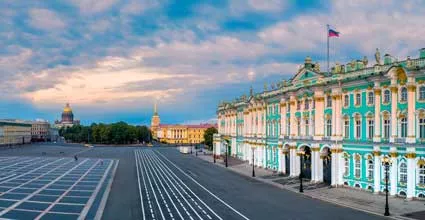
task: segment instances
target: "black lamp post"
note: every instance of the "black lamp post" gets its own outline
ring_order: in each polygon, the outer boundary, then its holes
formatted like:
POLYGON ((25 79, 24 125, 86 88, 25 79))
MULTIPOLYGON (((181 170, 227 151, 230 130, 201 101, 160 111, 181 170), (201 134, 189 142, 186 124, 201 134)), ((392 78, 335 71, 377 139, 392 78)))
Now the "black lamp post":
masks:
POLYGON ((254 151, 255 153, 254 148, 252 148, 252 177, 255 177, 255 171, 254 166, 255 160, 254 157, 255 159, 254 153, 254 151))
POLYGON ((225 167, 228 167, 228 144, 226 143, 225 145, 226 149, 226 153, 225 157, 226 161, 225 162, 225 167))
POLYGON ((388 158, 385 157, 384 160, 383 164, 385 167, 385 183, 386 191, 385 189, 386 195, 385 209, 384 216, 389 216, 390 214, 389 210, 388 197, 388 182, 390 162, 388 158))
POLYGON ((303 193, 303 170, 302 166, 303 166, 304 153, 302 150, 300 153, 299 151, 300 161, 300 172, 299 176, 300 182, 299 192, 302 193, 303 193))

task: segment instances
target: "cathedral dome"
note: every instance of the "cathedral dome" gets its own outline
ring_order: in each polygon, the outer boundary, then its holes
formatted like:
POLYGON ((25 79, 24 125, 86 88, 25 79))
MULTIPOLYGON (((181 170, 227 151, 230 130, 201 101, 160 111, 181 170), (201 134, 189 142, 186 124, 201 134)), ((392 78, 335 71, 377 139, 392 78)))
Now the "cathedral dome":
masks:
POLYGON ((69 104, 68 102, 64 108, 63 112, 66 113, 72 113, 72 110, 69 104))
POLYGON ((68 102, 64 108, 62 115, 62 119, 61 122, 64 123, 64 122, 67 123, 73 123, 73 120, 74 116, 71 108, 69 104, 68 102))

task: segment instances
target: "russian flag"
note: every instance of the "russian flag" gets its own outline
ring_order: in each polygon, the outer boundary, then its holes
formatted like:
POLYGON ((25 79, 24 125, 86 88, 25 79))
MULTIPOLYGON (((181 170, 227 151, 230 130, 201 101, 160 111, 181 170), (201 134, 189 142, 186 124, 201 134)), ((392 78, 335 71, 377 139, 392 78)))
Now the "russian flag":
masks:
POLYGON ((332 29, 329 29, 328 33, 328 37, 339 37, 339 32, 336 31, 332 29))

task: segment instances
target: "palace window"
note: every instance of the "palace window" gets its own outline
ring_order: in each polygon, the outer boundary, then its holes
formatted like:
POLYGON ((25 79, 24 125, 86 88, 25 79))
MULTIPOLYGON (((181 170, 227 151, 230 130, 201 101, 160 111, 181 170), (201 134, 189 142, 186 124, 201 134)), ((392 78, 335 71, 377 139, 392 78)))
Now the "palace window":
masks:
POLYGON ((419 124, 418 122, 419 130, 419 138, 421 139, 425 139, 425 117, 421 118, 419 118, 419 124))
POLYGON ((404 138, 407 137, 407 118, 403 116, 403 117, 400 118, 400 137, 404 138))
POLYGON ((388 114, 384 115, 383 126, 383 138, 385 139, 389 139, 390 135, 390 119, 388 115, 386 115, 388 114))
POLYGON ((289 136, 290 134, 290 121, 288 118, 286 121, 286 135, 289 136))
POLYGON ((425 86, 421 86, 419 89, 419 100, 425 100, 425 86))
POLYGON ((349 105, 349 95, 347 94, 345 95, 344 96, 344 107, 348 107, 349 105))
POLYGON ((361 160, 360 155, 356 155, 354 158, 355 161, 354 174, 356 178, 360 178, 361 176, 361 160))
POLYGON ((419 178, 419 184, 424 185, 425 183, 425 166, 424 164, 420 164, 419 167, 418 173, 419 177, 418 180, 419 178))
POLYGON ((313 98, 312 104, 312 108, 315 109, 315 100, 313 98))
POLYGON ((304 103, 305 101, 304 105, 305 103, 304 110, 308 110, 309 108, 309 100, 305 100, 304 103))
POLYGON ((310 135, 309 132, 309 119, 305 119, 305 136, 309 136, 310 135))
POLYGON ((349 159, 348 155, 344 155, 344 176, 348 176, 349 174, 349 159))
POLYGON ((297 136, 299 136, 301 135, 301 119, 297 119, 297 133, 298 131, 297 136))
POLYGON ((407 88, 403 87, 401 90, 400 101, 402 102, 406 102, 407 100, 407 88))
POLYGON ((372 158, 369 158, 367 162, 367 178, 371 180, 372 178, 373 180, 374 170, 374 162, 372 158))
POLYGON ((332 121, 330 118, 326 120, 326 134, 324 134, 328 137, 330 137, 332 134, 332 121))
POLYGON ((399 182, 405 184, 407 183, 407 166, 405 162, 402 162, 399 167, 399 182))
POLYGON ((349 138, 349 129, 350 125, 349 122, 349 118, 347 117, 345 118, 344 119, 344 138, 349 138))
POLYGON ((332 106, 332 97, 328 95, 326 98, 326 106, 327 108, 331 108, 332 106))
POLYGON ((301 101, 297 101, 297 110, 300 110, 301 106, 301 101))
POLYGON ((368 95, 368 105, 373 105, 374 103, 374 93, 373 92, 369 92, 368 95))
POLYGON ((369 119, 368 122, 368 139, 373 139, 374 133, 374 121, 373 119, 369 119))
POLYGON ((390 90, 385 90, 384 92, 384 96, 383 103, 389 103, 391 98, 391 95, 390 90))
POLYGON ((361 94, 359 93, 358 92, 355 96, 355 104, 356 106, 360 106, 361 104, 361 94))
POLYGON ((361 121, 360 117, 356 117, 355 122, 355 137, 356 139, 360 139, 361 137, 361 121))

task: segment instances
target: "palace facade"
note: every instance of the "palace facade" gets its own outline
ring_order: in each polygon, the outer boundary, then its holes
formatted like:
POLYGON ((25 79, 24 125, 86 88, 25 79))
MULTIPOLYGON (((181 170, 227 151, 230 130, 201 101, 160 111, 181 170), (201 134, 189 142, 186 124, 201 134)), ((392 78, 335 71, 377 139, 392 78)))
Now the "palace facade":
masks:
POLYGON ((398 61, 387 53, 382 63, 378 49, 375 55, 376 64, 369 67, 367 57, 342 65, 336 64, 329 73, 320 71, 319 63, 313 64, 311 58, 307 57, 304 64, 290 80, 280 82, 264 87, 264 91, 255 94, 251 88, 249 96, 244 95, 231 101, 220 103, 217 109, 219 134, 214 136, 215 154, 222 155, 227 147, 230 154, 257 166, 274 170, 293 177, 299 176, 301 169, 305 177, 314 182, 324 182, 333 186, 342 185, 369 190, 376 193, 385 191, 385 170, 384 161, 389 161, 389 191, 391 195, 409 198, 425 198, 425 49, 421 49, 419 58, 398 61))

